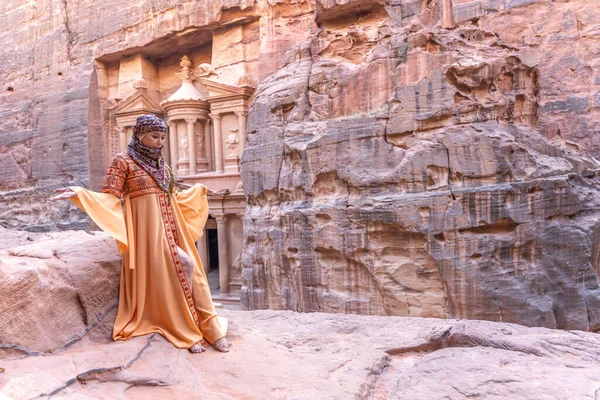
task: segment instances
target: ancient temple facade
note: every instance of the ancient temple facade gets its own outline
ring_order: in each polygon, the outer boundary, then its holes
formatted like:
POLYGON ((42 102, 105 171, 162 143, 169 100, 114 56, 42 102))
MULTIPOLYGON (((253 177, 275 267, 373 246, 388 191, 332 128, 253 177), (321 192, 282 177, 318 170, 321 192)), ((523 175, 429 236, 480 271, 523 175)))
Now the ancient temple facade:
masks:
POLYGON ((230 28, 231 32, 209 35, 204 34, 182 44, 178 50, 165 43, 151 46, 138 52, 110 56, 96 61, 101 99, 105 106, 103 126, 106 152, 102 158, 90 154, 90 159, 100 164, 107 163, 115 154, 125 151, 132 135, 132 128, 137 117, 144 114, 153 114, 165 120, 169 126, 168 141, 165 147, 165 154, 177 182, 188 184, 201 183, 218 194, 209 196, 210 215, 203 236, 196 244, 210 282, 215 299, 225 303, 238 303, 241 284, 241 259, 245 202, 241 180, 240 159, 245 146, 248 109, 255 89, 251 58, 244 55, 252 53, 252 43, 232 43, 228 40, 237 33, 241 37, 244 26, 230 28))

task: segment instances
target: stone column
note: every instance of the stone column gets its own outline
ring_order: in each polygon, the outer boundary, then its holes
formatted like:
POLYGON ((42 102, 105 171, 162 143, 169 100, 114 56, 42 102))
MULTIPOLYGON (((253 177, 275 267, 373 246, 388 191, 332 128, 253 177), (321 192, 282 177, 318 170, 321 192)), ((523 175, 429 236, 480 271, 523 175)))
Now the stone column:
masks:
POLYGON ((239 153, 240 159, 242 154, 242 153, 245 148, 245 145, 247 133, 247 115, 248 115, 246 111, 236 111, 235 113, 238 117, 239 131, 240 149, 239 153))
POLYGON ((221 296, 230 296, 230 288, 229 279, 230 281, 229 260, 227 234, 227 215, 214 215, 217 225, 218 247, 219 269, 220 293, 221 296))
POLYGON ((446 29, 450 29, 455 27, 455 24, 453 12, 453 0, 442 0, 442 27, 446 29))
POLYGON ((188 147, 189 169, 189 174, 196 174, 196 141, 194 129, 194 125, 196 121, 196 118, 188 118, 185 119, 187 126, 188 147))
POLYGON ((224 171, 223 153, 222 146, 223 140, 222 142, 221 121, 220 122, 221 114, 211 114, 214 126, 214 145, 215 155, 214 153, 215 161, 215 169, 217 173, 223 173, 224 171))
POLYGON ((178 152, 177 132, 176 129, 176 125, 173 120, 168 120, 169 132, 169 136, 170 158, 170 162, 172 171, 176 176, 177 172, 178 152))
POLYGON ((168 133, 167 132, 167 136, 163 146, 163 154, 165 158, 165 163, 169 165, 171 165, 170 156, 170 145, 168 137, 168 133))
POLYGON ((208 256, 207 241, 207 232, 205 228, 204 233, 200 238, 197 243, 197 249, 205 272, 208 272, 209 264, 208 256))
POLYGON ((117 130, 119 135, 119 152, 125 152, 127 148, 127 138, 126 127, 121 126, 117 126, 117 130))

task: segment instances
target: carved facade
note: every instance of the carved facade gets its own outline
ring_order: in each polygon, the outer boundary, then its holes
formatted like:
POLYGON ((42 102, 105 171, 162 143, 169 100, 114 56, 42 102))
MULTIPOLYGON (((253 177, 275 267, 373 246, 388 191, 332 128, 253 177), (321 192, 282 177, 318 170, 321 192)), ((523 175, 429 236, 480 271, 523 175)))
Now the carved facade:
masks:
MULTIPOLYGON (((219 290, 216 299, 223 302, 238 302, 241 283, 242 222, 245 209, 245 203, 240 174, 240 158, 246 142, 247 113, 254 90, 251 77, 245 73, 245 61, 240 62, 241 75, 228 67, 223 75, 209 62, 193 62, 206 60, 206 49, 201 49, 191 56, 183 55, 179 61, 179 72, 168 74, 162 72, 173 70, 173 57, 165 59, 152 59, 142 52, 108 63, 108 69, 113 68, 113 80, 119 80, 110 88, 111 72, 104 74, 109 84, 108 93, 113 92, 117 96, 106 96, 108 128, 106 136, 109 152, 107 159, 126 149, 132 134, 132 127, 137 117, 143 114, 154 114, 164 119, 169 126, 168 141, 165 148, 166 158, 178 181, 189 184, 200 183, 221 194, 209 196, 210 217, 206 225, 204 236, 198 241, 197 246, 206 271, 211 272, 218 268, 219 280, 219 290), (174 91, 172 75, 179 79, 179 87, 174 91), (118 66, 118 78, 114 76, 118 66)), ((106 64, 98 63, 103 68, 106 64)))

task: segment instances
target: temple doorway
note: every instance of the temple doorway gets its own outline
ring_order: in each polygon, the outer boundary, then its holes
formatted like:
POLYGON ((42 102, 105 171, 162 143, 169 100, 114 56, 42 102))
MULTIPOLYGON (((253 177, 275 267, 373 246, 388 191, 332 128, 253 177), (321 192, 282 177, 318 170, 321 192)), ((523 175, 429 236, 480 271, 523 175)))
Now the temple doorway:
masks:
POLYGON ((208 256, 208 263, 207 276, 210 289, 212 296, 219 295, 220 291, 219 272, 219 263, 218 244, 217 229, 206 229, 207 238, 208 256))
POLYGON ((219 269, 218 244, 217 229, 206 229, 207 234, 208 238, 208 246, 209 264, 207 272, 213 272, 219 269))

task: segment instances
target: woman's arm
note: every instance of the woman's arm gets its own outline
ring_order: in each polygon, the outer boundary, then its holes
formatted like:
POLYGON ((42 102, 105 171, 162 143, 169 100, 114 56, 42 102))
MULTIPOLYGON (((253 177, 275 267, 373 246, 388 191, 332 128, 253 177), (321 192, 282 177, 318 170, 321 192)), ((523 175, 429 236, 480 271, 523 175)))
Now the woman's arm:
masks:
POLYGON ((90 217, 101 229, 115 238, 119 243, 119 252, 124 253, 127 249, 127 236, 125 218, 122 207, 121 199, 124 183, 127 173, 127 166, 120 156, 116 156, 113 161, 107 173, 104 183, 103 192, 100 193, 88 190, 82 187, 73 186, 66 188, 59 188, 54 191, 59 194, 50 198, 53 201, 69 199, 81 210, 90 216, 90 217))

